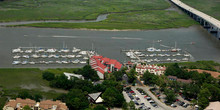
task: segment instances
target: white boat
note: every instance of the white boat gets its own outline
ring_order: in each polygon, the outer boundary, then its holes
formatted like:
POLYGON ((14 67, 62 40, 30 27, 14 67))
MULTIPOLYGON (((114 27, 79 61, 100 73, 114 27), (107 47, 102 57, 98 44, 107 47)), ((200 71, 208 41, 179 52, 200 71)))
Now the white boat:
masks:
POLYGON ((25 50, 25 53, 32 53, 34 51, 31 49, 27 50, 25 50))
POLYGON ((58 52, 62 52, 67 53, 69 52, 69 49, 65 48, 62 49, 58 52))
POLYGON ((177 61, 177 59, 171 59, 171 61, 177 61))
POLYGON ((171 59, 169 58, 166 59, 167 61, 171 61, 171 59))
POLYGON ((48 61, 50 64, 55 62, 53 61, 48 61))
POLYGON ((85 61, 80 61, 81 64, 85 64, 87 62, 85 61))
POLYGON ((140 57, 144 57, 146 55, 144 54, 140 54, 136 56, 140 57))
POLYGON ((12 49, 12 53, 22 53, 23 51, 19 48, 15 49, 12 49))
POLYGON ((179 56, 182 54, 178 53, 175 55, 179 56))
POLYGON ((182 61, 188 61, 190 59, 186 58, 182 58, 182 61))
POLYGON ((34 64, 36 63, 32 61, 30 62, 28 63, 30 64, 34 64))
POLYGON ((20 63, 24 65, 28 63, 28 61, 23 61, 24 62, 20 63))
POLYGON ((56 63, 61 64, 63 63, 60 61, 56 61, 56 63))
POLYGON ((57 55, 54 55, 54 58, 59 58, 61 56, 57 55))
POLYGON ((148 50, 146 51, 151 52, 153 52, 157 49, 153 47, 150 47, 146 49, 148 50))
POLYGON ((80 51, 79 54, 84 55, 88 54, 87 53, 86 51, 80 51))
POLYGON ((22 63, 19 61, 13 61, 12 64, 15 65, 22 63))
POLYGON ((161 49, 155 49, 156 52, 161 52, 161 49))
POLYGON ((62 61, 63 64, 68 64, 70 62, 66 61, 62 61))
POLYGON ((86 57, 83 57, 84 60, 88 60, 90 58, 86 57))
POLYGON ((46 51, 42 48, 39 49, 34 52, 38 53, 40 52, 44 52, 46 51))
POLYGON ((48 48, 46 52, 51 53, 55 53, 57 50, 53 48, 49 49, 48 48))
POLYGON ((68 56, 66 55, 61 55, 62 58, 66 58, 68 56))
POLYGON ((38 54, 33 54, 32 57, 35 58, 39 58, 41 56, 36 55, 38 54))
POLYGON ((76 56, 74 55, 67 55, 67 58, 74 58, 76 56))
POLYGON ((44 64, 46 62, 44 61, 39 61, 40 64, 44 64))
POLYGON ((52 58, 56 56, 57 55, 52 54, 48 56, 48 58, 52 58))
POLYGON ((49 62, 45 61, 45 64, 49 64, 49 62))
POLYGON ((42 59, 43 58, 49 57, 46 55, 41 55, 42 59))
POLYGON ((21 57, 25 58, 29 58, 29 55, 24 55, 21 57))
POLYGON ((82 55, 76 55, 76 58, 78 58, 82 57, 82 55))
POLYGON ((81 61, 77 59, 73 61, 71 62, 75 64, 76 64, 80 62, 81 61))
POLYGON ((72 52, 75 53, 81 51, 81 49, 78 49, 75 47, 74 46, 72 52))
POLYGON ((17 59, 21 57, 22 56, 16 55, 12 58, 17 59))
POLYGON ((184 54, 185 57, 189 57, 191 55, 187 54, 184 54))
POLYGON ((134 53, 138 55, 142 53, 141 52, 135 51, 134 53))

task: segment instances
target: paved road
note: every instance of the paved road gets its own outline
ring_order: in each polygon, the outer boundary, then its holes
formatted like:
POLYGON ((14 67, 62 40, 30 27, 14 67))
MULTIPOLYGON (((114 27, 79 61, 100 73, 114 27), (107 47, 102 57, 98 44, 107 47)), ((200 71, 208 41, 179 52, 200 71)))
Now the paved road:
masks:
POLYGON ((220 28, 220 21, 206 14, 191 7, 185 4, 179 0, 172 0, 170 1, 181 7, 197 15, 198 16, 199 16, 207 21, 212 24, 219 28, 220 28))

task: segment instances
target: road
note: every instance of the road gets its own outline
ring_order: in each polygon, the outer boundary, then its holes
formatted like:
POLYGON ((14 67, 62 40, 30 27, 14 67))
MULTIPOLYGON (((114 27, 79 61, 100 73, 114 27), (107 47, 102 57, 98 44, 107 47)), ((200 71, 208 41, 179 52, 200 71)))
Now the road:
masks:
POLYGON ((208 22, 219 28, 220 28, 220 21, 206 14, 191 7, 185 4, 179 0, 172 0, 170 1, 181 7, 189 11, 190 12, 195 14, 200 17, 204 19, 208 22))

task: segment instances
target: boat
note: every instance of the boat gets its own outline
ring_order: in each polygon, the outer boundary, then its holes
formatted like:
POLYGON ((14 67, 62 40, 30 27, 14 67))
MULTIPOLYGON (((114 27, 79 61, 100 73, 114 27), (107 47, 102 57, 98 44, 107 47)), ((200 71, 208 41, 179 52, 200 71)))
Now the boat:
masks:
POLYGON ((62 61, 63 64, 68 64, 70 62, 66 61, 62 61))
POLYGON ((82 57, 82 55, 76 55, 76 58, 78 58, 82 57))
POLYGON ((142 53, 141 52, 135 51, 134 53, 138 55, 142 53))
POLYGON ((56 63, 61 64, 63 63, 60 61, 56 61, 56 63))
POLYGON ((157 49, 153 47, 150 47, 146 49, 148 50, 146 51, 151 52, 153 52, 157 49))
POLYGON ((17 59, 21 57, 22 56, 16 55, 12 58, 17 59))
POLYGON ((48 61, 50 64, 55 62, 53 61, 48 61))
POLYGON ((176 45, 176 41, 175 43, 175 47, 171 49, 171 52, 177 52, 181 50, 182 49, 177 48, 176 45))
POLYGON ((80 51, 79 54, 84 55, 88 54, 87 53, 86 51, 80 51))
POLYGON ((161 49, 155 49, 156 52, 161 52, 161 49))
POLYGON ((81 50, 74 47, 73 48, 72 52, 75 53, 81 51, 81 50))
POLYGON ((80 62, 81 61, 77 59, 71 62, 75 64, 80 62))
POLYGON ((69 49, 65 48, 62 49, 58 52, 62 52, 67 53, 69 52, 69 49))
POLYGON ((43 58, 49 57, 46 55, 41 55, 42 59, 43 58))
POLYGON ((81 64, 86 64, 88 62, 84 61, 80 61, 81 64))
POLYGON ((19 61, 13 61, 12 64, 15 65, 22 63, 19 61))
POLYGON ((33 50, 31 49, 27 50, 25 50, 25 53, 32 53, 33 50))
POLYGON ((24 62, 20 63, 24 65, 28 63, 28 61, 23 61, 24 62))
POLYGON ((55 57, 56 56, 52 54, 47 57, 50 58, 55 57))
POLYGON ((175 55, 179 56, 182 54, 178 53, 175 55))
POLYGON ((74 58, 76 56, 74 55, 67 55, 67 58, 74 58))
POLYGON ((166 59, 167 61, 171 61, 171 59, 169 58, 166 59))
POLYGON ((23 51, 19 48, 15 49, 12 49, 12 53, 22 53, 23 51))
POLYGON ((21 57, 25 58, 29 58, 29 55, 24 55, 21 57))
POLYGON ((188 61, 190 59, 186 58, 182 58, 182 61, 188 61))
POLYGON ((61 56, 57 55, 54 55, 54 58, 59 58, 61 56))
POLYGON ((189 57, 191 55, 187 54, 184 54, 185 57, 189 57))
POLYGON ((46 51, 42 48, 40 48, 34 52, 36 52, 37 53, 44 52, 46 51))
POLYGON ((34 64, 36 63, 32 61, 30 62, 28 63, 30 64, 34 64))
POLYGON ((46 52, 51 53, 55 53, 57 50, 53 48, 49 49, 48 48, 46 52))
POLYGON ((40 57, 36 54, 33 54, 32 57, 34 58, 38 58, 40 57))
POLYGON ((88 60, 90 58, 86 57, 83 57, 84 60, 88 60))
POLYGON ((68 56, 66 55, 61 55, 62 58, 66 58, 68 56))
POLYGON ((44 61, 39 61, 40 64, 44 64, 46 62, 44 61))

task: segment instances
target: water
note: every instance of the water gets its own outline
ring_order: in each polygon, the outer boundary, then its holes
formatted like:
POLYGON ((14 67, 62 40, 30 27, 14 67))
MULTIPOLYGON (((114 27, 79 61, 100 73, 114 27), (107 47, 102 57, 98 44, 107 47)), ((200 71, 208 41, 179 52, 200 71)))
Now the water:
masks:
MULTIPOLYGON (((13 60, 11 50, 20 46, 24 47, 31 46, 35 46, 50 47, 59 48, 63 47, 63 41, 69 48, 76 47, 80 48, 84 50, 92 50, 92 42, 94 45, 94 49, 100 54, 104 56, 124 62, 127 58, 123 52, 121 52, 121 49, 144 49, 151 46, 153 41, 162 40, 162 44, 170 46, 174 46, 177 41, 177 47, 186 50, 191 53, 195 60, 212 60, 220 62, 220 42, 216 39, 200 26, 194 26, 189 28, 169 29, 159 30, 137 31, 102 31, 80 30, 67 29, 33 28, 12 28, 0 27, 0 56, 1 60, 0 63, 0 67, 16 67, 11 64, 13 60), (190 44, 195 41, 194 45, 190 44)), ((76 67, 73 65, 64 65, 62 66, 54 66, 57 67, 76 67)), ((31 67, 45 67, 43 66, 37 65, 31 67)))

